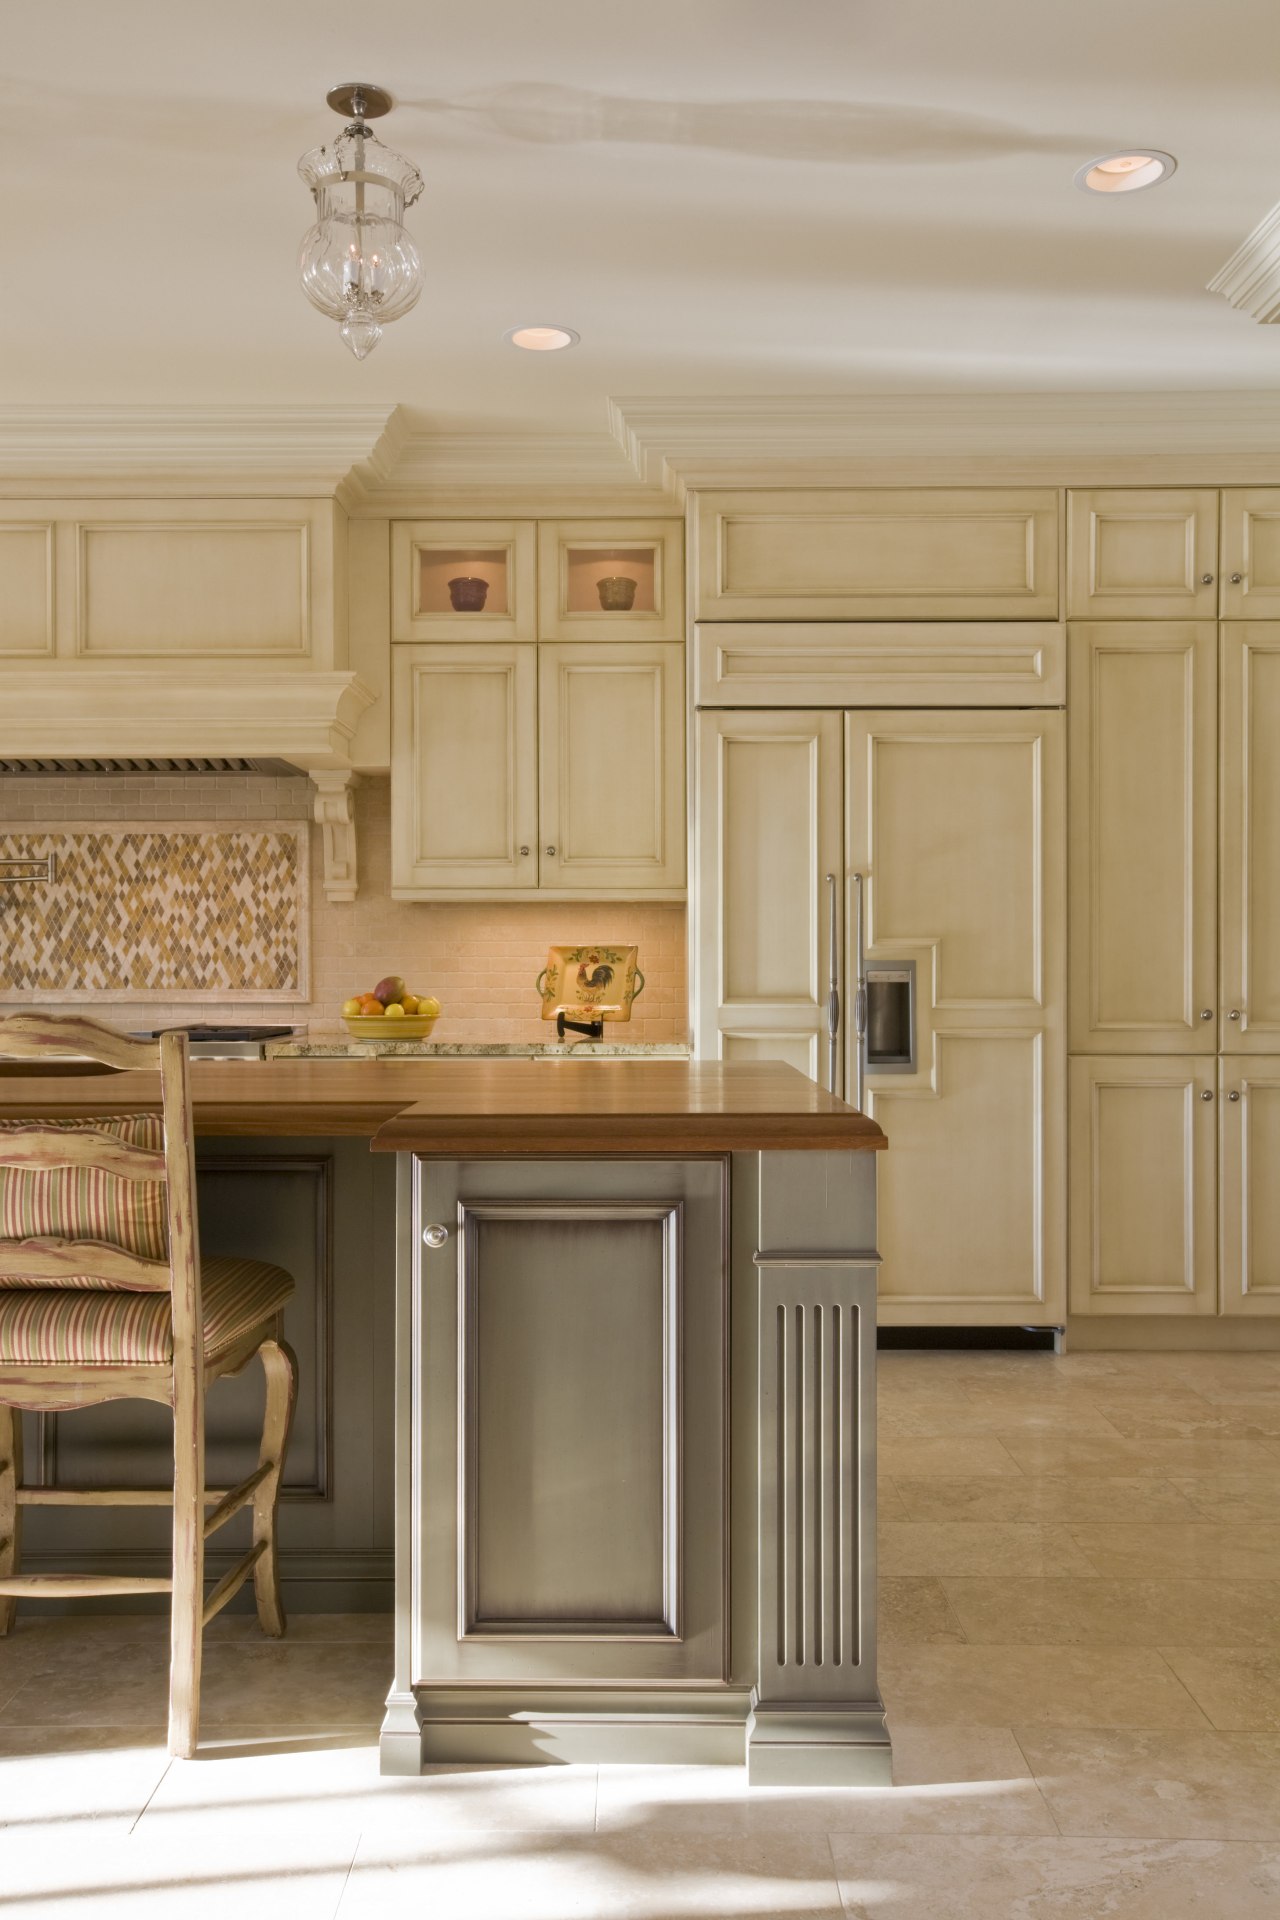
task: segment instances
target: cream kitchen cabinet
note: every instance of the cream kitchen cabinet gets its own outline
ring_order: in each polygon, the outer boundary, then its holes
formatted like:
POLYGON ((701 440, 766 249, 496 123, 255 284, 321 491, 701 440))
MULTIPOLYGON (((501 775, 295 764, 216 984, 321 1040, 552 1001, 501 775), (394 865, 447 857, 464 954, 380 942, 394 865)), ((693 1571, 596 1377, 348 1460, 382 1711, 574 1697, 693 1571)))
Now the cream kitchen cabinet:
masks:
POLYGON ((1227 622, 1223 626, 1221 680, 1221 1042, 1224 1053, 1280 1054, 1280 623, 1227 622))
POLYGON ((684 898, 683 648, 667 644, 618 647, 482 642, 398 646, 394 649, 392 703, 392 893, 407 899, 684 898))
POLYGON ((892 1147, 879 1170, 881 1316, 887 1324, 1059 1324, 1065 1312, 1063 716, 1058 712, 703 712, 698 718, 694 1035, 697 1052, 715 1058, 782 1058, 866 1108, 888 1132, 892 1147), (854 1013, 859 894, 874 1039, 883 990, 904 995, 915 1040, 893 1061, 867 1050, 862 1096, 854 1013), (840 997, 840 1025, 831 1045, 833 983, 840 997))
POLYGON ((798 489, 776 492, 703 492, 695 497, 692 519, 693 603, 701 620, 1053 620, 1058 614, 1059 495, 1053 488, 868 489, 852 490, 798 489))
POLYGON ((1227 489, 1222 496, 1222 614, 1229 619, 1274 620, 1280 618, 1280 488, 1227 489))
POLYGON ((1123 489, 1073 491, 1068 495, 1067 617, 1088 620, 1214 619, 1219 608, 1219 497, 1216 489, 1123 489))
POLYGON ((537 635, 537 529, 534 521, 443 521, 439 522, 393 522, 391 528, 392 641, 533 641, 537 635))
POLYGON ((1280 1056, 1267 1058, 1225 1059, 1221 1062, 1219 1122, 1220 1136, 1220 1309, 1225 1316, 1280 1314, 1280 1182, 1275 1175, 1280 1163, 1280 1056))
POLYGON ((1209 622, 1072 623, 1068 641, 1070 880, 1070 1029, 1072 1052, 1213 1053, 1217 1048, 1216 1006, 1217 627, 1209 622))
POLYGON ((1212 1315, 1216 1309, 1216 1167, 1218 1136, 1217 1068, 1214 1059, 1194 1056, 1109 1055, 1073 1058, 1070 1065, 1070 1309, 1078 1315, 1212 1315))

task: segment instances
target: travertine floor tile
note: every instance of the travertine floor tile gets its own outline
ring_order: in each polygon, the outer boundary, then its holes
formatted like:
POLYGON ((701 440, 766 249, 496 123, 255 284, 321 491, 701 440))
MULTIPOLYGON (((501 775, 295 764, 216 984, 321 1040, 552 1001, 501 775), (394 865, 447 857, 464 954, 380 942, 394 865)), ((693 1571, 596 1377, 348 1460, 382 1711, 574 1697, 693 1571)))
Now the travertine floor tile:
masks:
POLYGON ((1064 1835, 1280 1841, 1280 1736, 1221 1732, 1144 1732, 1018 1728, 1016 1736, 1064 1835))
POLYGON ((1162 1650, 1167 1661, 1215 1727, 1227 1730, 1263 1730, 1280 1732, 1280 1650, 1214 1648, 1168 1647, 1162 1650))
POLYGON ((742 1920, 844 1920, 826 1834, 798 1835, 689 1834, 640 1828, 567 1842, 560 1836, 471 1834, 420 1843, 391 1835, 364 1835, 335 1920, 535 1920, 694 1920, 703 1915, 742 1920))
POLYGON ((1019 1475, 1022 1469, 994 1435, 984 1433, 970 1436, 914 1438, 892 1437, 880 1443, 878 1449, 878 1470, 896 1480, 906 1477, 945 1475, 1019 1475))
POLYGON ((4 1844, 4 1920, 128 1920, 135 1915, 154 1920, 288 1920, 332 1920, 354 1856, 356 1835, 336 1824, 321 1842, 313 1835, 277 1834, 264 1838, 226 1828, 220 1833, 176 1834, 170 1839, 107 1835, 89 1846, 50 1845, 47 1835, 4 1844))
POLYGON ((848 1920, 1032 1920, 1200 1920, 1261 1920, 1280 1899, 1280 1847, 1205 1841, 1141 1841, 1058 1839, 931 1838, 862 1840, 841 1836, 831 1842, 848 1920))
POLYGON ((881 1473, 878 1478, 876 1492, 878 1519, 882 1521, 889 1519, 905 1519, 909 1517, 896 1483, 886 1474, 881 1473))
POLYGON ((957 1574, 992 1573, 1090 1576, 1093 1572, 1092 1562, 1074 1542, 1066 1527, 1043 1526, 1033 1523, 992 1523, 967 1520, 958 1522, 889 1522, 880 1528, 880 1565, 885 1574, 957 1574))
POLYGON ((1027 1434, 1002 1429, 998 1437, 1020 1470, 1032 1475, 1103 1476, 1156 1474, 1166 1478, 1204 1473, 1275 1473, 1280 1465, 1280 1455, 1270 1450, 1279 1444, 1260 1438, 1227 1436, 1211 1433, 1190 1437, 1141 1440, 1070 1434, 1027 1434))
POLYGON ((963 1643, 966 1637, 950 1606, 941 1582, 935 1578, 900 1577, 888 1576, 879 1581, 878 1620, 878 1639, 881 1647, 933 1643, 963 1643))
POLYGON ((1178 1494, 1189 1502, 1203 1517, 1221 1524, 1239 1525, 1257 1522, 1266 1525, 1274 1525, 1280 1512, 1280 1473, 1264 1474, 1207 1474, 1173 1478, 1170 1483, 1178 1494))
POLYGON ((1157 1575, 1236 1578, 1280 1579, 1280 1525, 1222 1526, 1206 1520, 1188 1524, 1073 1525, 1070 1535, 1099 1573, 1118 1576, 1157 1575))
POLYGON ((601 1831, 667 1831, 725 1833, 943 1832, 1052 1834, 1057 1831, 1013 1735, 1006 1728, 919 1727, 905 1725, 894 1729, 894 1785, 884 1788, 811 1790, 748 1788, 744 1768, 601 1767, 599 1781, 599 1824, 601 1831))
POLYGON ((0 1727, 0 1848, 24 1834, 42 1836, 50 1848, 94 1843, 107 1831, 126 1835, 163 1779, 170 1759, 159 1743, 145 1744, 134 1729, 81 1729, 0 1727))
POLYGON ((1125 1726, 1143 1728, 1205 1726, 1207 1720, 1165 1661, 1154 1650, 1045 1646, 924 1646, 887 1650, 879 1666, 891 1732, 896 1721, 1009 1726, 1020 1720, 1063 1726, 1125 1726))
POLYGON ((1075 1645, 1152 1647, 1169 1644, 1280 1647, 1280 1582, 1259 1580, 1062 1578, 947 1578, 941 1584, 965 1638, 976 1645, 1075 1645))
POLYGON ((966 1480, 956 1477, 911 1478, 893 1482, 905 1516, 913 1520, 1059 1523, 1077 1521, 1194 1521, 1201 1511, 1190 1498, 1167 1481, 1154 1477, 1068 1477, 1064 1475, 1014 1478, 989 1476, 966 1480))

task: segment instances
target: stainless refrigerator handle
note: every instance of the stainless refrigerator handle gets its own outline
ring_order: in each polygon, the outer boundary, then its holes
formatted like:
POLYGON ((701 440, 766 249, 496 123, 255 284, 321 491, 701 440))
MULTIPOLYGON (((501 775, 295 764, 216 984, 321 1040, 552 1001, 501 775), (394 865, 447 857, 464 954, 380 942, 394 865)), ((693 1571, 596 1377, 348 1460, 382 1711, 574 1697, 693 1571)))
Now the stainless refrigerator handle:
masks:
POLYGON ((852 876, 854 891, 854 943, 856 971, 854 981, 854 1082, 852 1104, 859 1110, 863 1108, 865 1069, 867 1017, 867 989, 864 921, 864 875, 855 872, 852 876))
POLYGON ((837 1090, 839 1066, 839 1034, 841 1019, 838 924, 837 920, 838 890, 837 875, 830 873, 825 876, 829 892, 829 977, 827 1007, 828 1073, 829 1090, 834 1094, 837 1090))

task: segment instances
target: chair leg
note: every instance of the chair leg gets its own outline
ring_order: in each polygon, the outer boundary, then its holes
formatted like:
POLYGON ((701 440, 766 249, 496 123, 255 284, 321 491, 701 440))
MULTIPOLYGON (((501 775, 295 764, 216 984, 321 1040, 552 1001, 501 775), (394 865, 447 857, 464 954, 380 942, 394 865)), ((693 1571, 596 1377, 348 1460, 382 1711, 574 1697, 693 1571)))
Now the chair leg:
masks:
POLYGON ((176 1757, 193 1758, 198 1742, 204 1596, 204 1389, 193 1364, 180 1379, 175 1368, 174 1438, 175 1452, 170 1691, 168 1749, 176 1757))
POLYGON ((266 1404, 259 1465, 274 1463, 274 1469, 258 1487, 254 1501, 253 1544, 265 1543, 265 1550, 254 1566, 255 1595, 260 1626, 267 1635, 280 1638, 287 1628, 279 1587, 276 1518, 279 1488, 296 1401, 296 1358, 287 1343, 275 1338, 266 1340, 260 1349, 266 1384, 266 1404))
MULTIPOLYGON (((19 1571, 22 1512, 17 1502, 17 1492, 22 1476, 22 1416, 20 1410, 0 1404, 0 1578, 14 1575, 19 1571)), ((0 1637, 8 1635, 14 1623, 17 1602, 15 1596, 0 1596, 0 1637)))

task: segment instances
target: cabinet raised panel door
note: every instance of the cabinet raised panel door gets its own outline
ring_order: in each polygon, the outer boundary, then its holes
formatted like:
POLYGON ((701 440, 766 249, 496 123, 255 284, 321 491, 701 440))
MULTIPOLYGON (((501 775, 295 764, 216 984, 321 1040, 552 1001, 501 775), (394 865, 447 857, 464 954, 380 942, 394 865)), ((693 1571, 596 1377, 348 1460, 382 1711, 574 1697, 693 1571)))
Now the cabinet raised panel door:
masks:
POLYGON ((517 643, 396 646, 393 663, 392 882, 394 891, 528 888, 537 883, 537 649, 517 643))
POLYGON ((1216 1048, 1216 703, 1217 627, 1209 622, 1076 623, 1069 631, 1070 1012, 1072 1052, 1214 1052, 1216 1048))
POLYGON ((698 715, 697 815, 693 1027, 697 1054, 727 1060, 777 1059, 826 1084, 826 1003, 830 942, 830 891, 824 876, 842 873, 843 717, 837 712, 723 712, 698 715))
MULTIPOLYGON (((1065 1267, 1063 718, 1059 713, 888 711, 846 715, 846 854, 848 871, 864 874, 866 952, 869 968, 914 960, 916 991, 915 1071, 867 1066, 865 1106, 890 1137, 890 1150, 878 1167, 881 1320, 886 1324, 1041 1324, 1061 1322, 1065 1311, 1065 1267)), ((846 1085, 854 1084, 856 1039, 848 1023, 846 1085)))
POLYGON ((1223 1051, 1229 1054, 1280 1054, 1280 623, 1227 622, 1223 629, 1222 692, 1222 828, 1221 1031, 1223 1051))
POLYGON ((1221 1312, 1234 1316, 1280 1314, 1280 1182, 1275 1175, 1280 1163, 1280 1056, 1243 1060, 1225 1060, 1222 1069, 1220 1200, 1221 1220, 1221 1312))
POLYGON ((1068 617, 1092 619, 1162 619, 1213 618, 1218 610, 1218 495, 1216 490, 1115 489, 1070 492, 1068 500, 1068 617))
POLYGON ((683 887, 685 871, 683 747, 683 649, 679 644, 645 643, 614 647, 569 643, 542 645, 539 650, 539 769, 543 885, 558 888, 651 890, 683 887))
POLYGON ((1077 1057, 1070 1062, 1070 1310, 1078 1315, 1212 1315, 1215 1310, 1215 1213, 1217 1120, 1216 1065, 1210 1058, 1131 1056, 1077 1057))
POLYGON ((1280 488, 1228 489, 1222 496, 1222 613, 1229 619, 1280 620, 1280 488))

